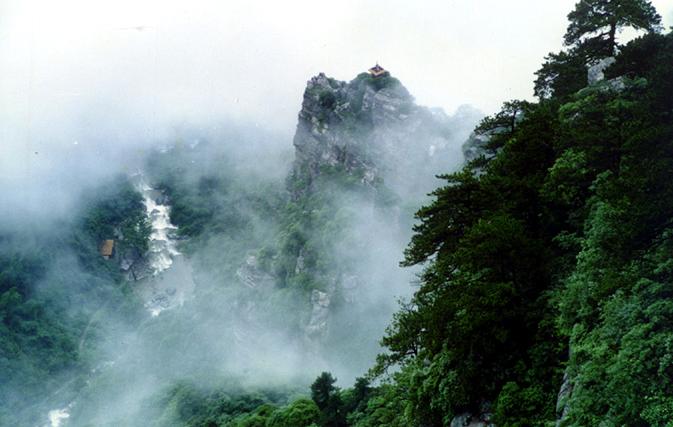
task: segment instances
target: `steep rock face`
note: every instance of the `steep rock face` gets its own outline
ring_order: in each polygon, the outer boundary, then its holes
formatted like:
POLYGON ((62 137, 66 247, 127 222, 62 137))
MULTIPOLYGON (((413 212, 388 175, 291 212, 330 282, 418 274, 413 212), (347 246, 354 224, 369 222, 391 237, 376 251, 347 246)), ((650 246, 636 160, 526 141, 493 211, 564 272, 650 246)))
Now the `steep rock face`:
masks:
MULTIPOLYGON (((314 289, 310 299, 311 313, 304 324, 304 334, 309 342, 324 340, 331 330, 332 314, 338 310, 361 310, 367 295, 374 285, 370 266, 357 272, 358 261, 343 262, 344 257, 367 258, 369 251, 381 250, 369 247, 365 237, 377 220, 385 225, 381 232, 402 235, 401 229, 410 229, 410 224, 400 225, 401 200, 412 205, 437 186, 436 174, 448 172, 462 161, 461 145, 482 114, 471 107, 461 107, 452 118, 440 111, 416 105, 412 96, 400 82, 389 74, 377 77, 364 73, 349 82, 335 80, 322 73, 307 81, 294 139, 295 159, 288 184, 292 197, 303 210, 304 218, 312 218, 325 207, 305 203, 319 192, 322 197, 336 196, 338 200, 331 209, 337 210, 344 205, 352 207, 360 224, 352 224, 336 235, 325 237, 318 242, 291 244, 296 262, 289 264, 288 274, 319 285, 319 290, 314 289), (323 241, 338 242, 344 235, 350 235, 348 243, 342 240, 339 249, 321 246, 323 241), (355 202, 345 194, 355 187, 365 195, 355 202), (336 186, 324 187, 324 179, 348 183, 346 189, 336 186), (351 228, 360 230, 350 237, 351 228)), ((325 226, 323 213, 320 220, 309 219, 299 228, 304 235, 320 234, 335 224, 325 226)), ((401 254, 407 238, 400 238, 394 253, 401 254)))
POLYGON ((445 171, 447 156, 446 151, 457 136, 450 131, 450 119, 441 111, 417 106, 409 93, 398 80, 388 75, 376 78, 364 73, 347 83, 330 78, 322 73, 308 81, 303 100, 294 141, 296 155, 293 174, 301 183, 294 192, 310 191, 312 181, 326 168, 343 168, 369 186, 381 179, 401 196, 417 191, 427 179, 434 179, 433 173, 445 171), (426 176, 418 173, 418 167, 427 172, 426 176))

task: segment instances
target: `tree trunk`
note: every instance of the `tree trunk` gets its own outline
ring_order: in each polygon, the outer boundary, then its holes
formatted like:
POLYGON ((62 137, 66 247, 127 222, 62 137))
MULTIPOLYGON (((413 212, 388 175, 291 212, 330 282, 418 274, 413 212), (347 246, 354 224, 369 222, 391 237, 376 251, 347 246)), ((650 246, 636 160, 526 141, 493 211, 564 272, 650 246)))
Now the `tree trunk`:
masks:
POLYGON ((617 43, 616 42, 616 30, 617 26, 616 22, 611 22, 610 24, 609 39, 610 55, 615 55, 617 43))

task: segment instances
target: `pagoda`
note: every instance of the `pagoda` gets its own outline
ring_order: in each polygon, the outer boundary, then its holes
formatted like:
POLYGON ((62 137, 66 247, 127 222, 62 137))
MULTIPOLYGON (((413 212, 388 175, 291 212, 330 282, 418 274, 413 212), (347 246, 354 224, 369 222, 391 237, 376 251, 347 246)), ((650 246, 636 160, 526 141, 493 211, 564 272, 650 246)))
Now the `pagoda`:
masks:
POLYGON ((388 73, 387 70, 386 70, 377 63, 376 64, 376 65, 368 70, 371 76, 375 78, 380 77, 388 73))

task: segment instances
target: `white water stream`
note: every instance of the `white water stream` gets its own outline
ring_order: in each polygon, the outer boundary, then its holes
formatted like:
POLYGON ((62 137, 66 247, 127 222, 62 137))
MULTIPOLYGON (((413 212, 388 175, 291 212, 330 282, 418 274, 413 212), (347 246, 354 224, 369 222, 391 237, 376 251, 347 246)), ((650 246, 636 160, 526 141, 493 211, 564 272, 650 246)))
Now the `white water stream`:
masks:
POLYGON ((140 294, 152 316, 157 316, 165 309, 181 306, 193 291, 194 284, 191 278, 191 271, 184 258, 177 248, 177 227, 170 222, 170 207, 166 202, 164 194, 148 185, 141 174, 137 174, 137 189, 142 194, 148 218, 152 229, 149 241, 148 263, 151 275, 139 288, 140 294))

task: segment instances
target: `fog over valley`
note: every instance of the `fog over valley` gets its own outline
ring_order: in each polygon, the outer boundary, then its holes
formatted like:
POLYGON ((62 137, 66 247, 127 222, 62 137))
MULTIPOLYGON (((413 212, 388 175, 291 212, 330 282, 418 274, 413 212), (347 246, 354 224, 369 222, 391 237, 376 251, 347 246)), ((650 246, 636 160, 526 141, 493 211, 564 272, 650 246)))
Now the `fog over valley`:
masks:
MULTIPOLYGON (((667 309, 649 302, 666 300, 667 186, 658 174, 668 170, 669 101, 659 95, 671 87, 665 63, 671 57, 672 1, 614 0, 631 8, 612 10, 611 2, 562 0, 541 4, 532 0, 423 2, 195 1, 46 2, 8 0, 0 10, 0 426, 62 427, 163 426, 301 427, 591 425, 587 413, 612 425, 657 425, 670 408, 669 383, 647 387, 647 400, 624 413, 597 411, 609 405, 590 392, 623 357, 671 344, 655 324, 642 347, 617 350, 599 340, 625 333, 635 341, 636 318, 669 319, 667 309), (579 25, 590 7, 611 19, 579 25)), ((631 374, 640 387, 651 371, 631 374)), ((670 365, 660 353, 659 371, 669 373, 670 365)))

